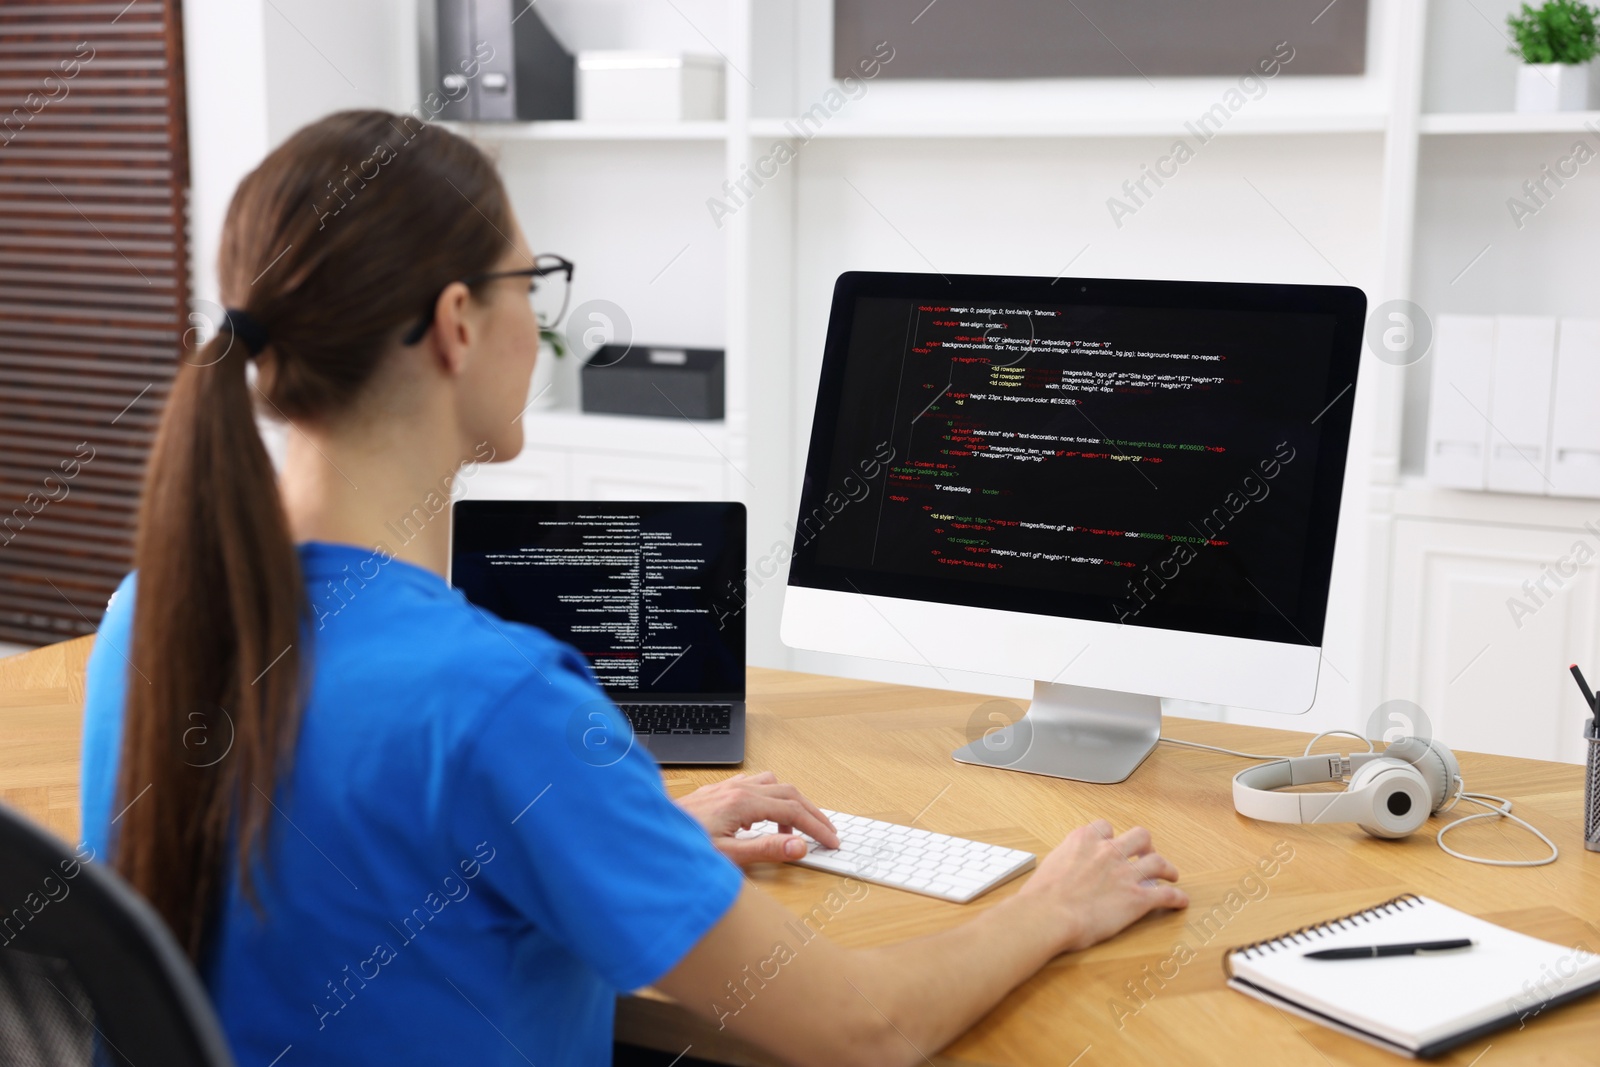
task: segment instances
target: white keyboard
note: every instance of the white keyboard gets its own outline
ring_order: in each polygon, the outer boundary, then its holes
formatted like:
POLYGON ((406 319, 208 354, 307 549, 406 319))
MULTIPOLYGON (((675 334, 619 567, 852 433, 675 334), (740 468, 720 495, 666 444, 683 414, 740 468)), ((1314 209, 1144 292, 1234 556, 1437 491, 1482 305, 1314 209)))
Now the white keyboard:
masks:
MULTIPOLYGON (((1031 853, 823 809, 839 835, 840 849, 825 849, 805 834, 809 852, 794 864, 964 904, 1033 867, 1037 858, 1031 853)), ((766 820, 736 834, 742 839, 778 832, 778 825, 766 820)))

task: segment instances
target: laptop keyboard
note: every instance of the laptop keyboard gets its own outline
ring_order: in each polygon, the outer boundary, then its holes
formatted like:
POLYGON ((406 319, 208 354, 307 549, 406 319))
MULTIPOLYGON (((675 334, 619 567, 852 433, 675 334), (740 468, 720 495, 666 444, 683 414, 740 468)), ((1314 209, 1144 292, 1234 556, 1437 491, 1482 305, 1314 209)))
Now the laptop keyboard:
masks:
POLYGON ((629 720, 636 734, 676 734, 695 735, 730 734, 732 706, 727 704, 623 704, 618 707, 629 720))

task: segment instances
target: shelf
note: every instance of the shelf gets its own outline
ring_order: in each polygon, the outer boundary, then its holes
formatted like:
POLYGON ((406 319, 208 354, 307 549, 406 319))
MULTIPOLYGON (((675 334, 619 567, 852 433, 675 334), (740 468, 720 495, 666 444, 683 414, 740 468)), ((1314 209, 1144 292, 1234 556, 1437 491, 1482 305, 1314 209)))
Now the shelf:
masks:
POLYGON ((699 420, 590 414, 567 408, 531 409, 523 419, 526 444, 531 447, 550 448, 554 447, 708 460, 723 460, 729 450, 727 424, 721 420, 699 420))
MULTIPOLYGON (((1031 119, 1027 121, 956 118, 940 120, 831 120, 808 131, 797 119, 762 118, 750 120, 751 136, 797 139, 1026 139, 1105 137, 1182 136, 1195 115, 1079 116, 1031 119)), ((1291 134, 1384 132, 1389 118, 1385 112, 1361 112, 1357 113, 1240 114, 1230 117, 1220 134, 1291 134)))
POLYGON ((1595 132, 1590 125, 1600 126, 1600 111, 1524 113, 1513 112, 1469 113, 1435 113, 1421 115, 1419 127, 1421 133, 1448 135, 1529 133, 1595 132))
MULTIPOLYGON (((751 136, 796 139, 1033 139, 1183 135, 1194 115, 1090 116, 1016 120, 954 119, 832 120, 808 131, 797 119, 755 118, 748 124, 751 136)), ((612 142, 722 142, 728 137, 728 124, 718 121, 676 122, 618 122, 543 121, 521 122, 440 123, 472 139, 491 141, 612 142)), ((1420 116, 1419 132, 1434 135, 1482 135, 1528 133, 1600 132, 1600 111, 1540 113, 1437 113, 1420 116)), ((1389 120, 1384 112, 1235 115, 1220 129, 1222 134, 1274 135, 1384 132, 1389 120)))
POLYGON ((1452 489, 1434 486, 1417 474, 1404 475, 1399 484, 1378 491, 1387 497, 1387 510, 1392 517, 1509 526, 1578 530, 1595 519, 1596 500, 1589 498, 1452 489))
POLYGON ((535 122, 483 122, 473 123, 447 122, 442 125, 472 139, 491 141, 566 141, 571 142, 630 141, 723 142, 727 135, 727 124, 719 121, 673 122, 614 122, 539 121, 535 122))

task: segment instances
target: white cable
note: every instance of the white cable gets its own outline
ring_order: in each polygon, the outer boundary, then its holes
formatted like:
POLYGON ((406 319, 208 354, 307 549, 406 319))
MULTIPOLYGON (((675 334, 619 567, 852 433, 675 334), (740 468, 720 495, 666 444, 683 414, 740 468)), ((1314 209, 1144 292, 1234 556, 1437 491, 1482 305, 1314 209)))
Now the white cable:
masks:
MULTIPOLYGON (((1275 761, 1291 758, 1285 756, 1248 753, 1235 750, 1162 736, 1159 740, 1169 744, 1211 751, 1233 756, 1261 761, 1275 761)), ((1355 732, 1347 730, 1331 730, 1318 734, 1308 742, 1303 755, 1310 755, 1311 748, 1322 738, 1339 734, 1353 737, 1366 743, 1368 752, 1375 751, 1370 740, 1355 732)))
POLYGON ((1466 795, 1464 780, 1458 773, 1454 778, 1454 792, 1448 804, 1441 808, 1435 813, 1440 815, 1452 811, 1466 795))
MULTIPOLYGON (((1455 858, 1487 865, 1510 867, 1528 867, 1546 865, 1559 859, 1559 850, 1555 843, 1535 827, 1512 813, 1512 801, 1488 794, 1469 793, 1464 790, 1464 781, 1457 775, 1455 794, 1448 805, 1440 809, 1439 814, 1450 811, 1463 799, 1492 810, 1464 816, 1444 826, 1437 832, 1436 842, 1443 851, 1455 858), (1444 842, 1444 834, 1469 822, 1501 816, 1523 827, 1540 839, 1552 851, 1548 857, 1534 860, 1500 860, 1471 856, 1455 851, 1444 842)), ((1169 744, 1215 752, 1232 756, 1260 761, 1277 761, 1292 757, 1250 753, 1162 736, 1159 740, 1169 744)), ((1347 730, 1330 730, 1316 735, 1307 743, 1303 755, 1310 755, 1312 747, 1324 737, 1339 735, 1354 737, 1366 743, 1368 753, 1376 751, 1371 741, 1358 733, 1347 730)))
POLYGON ((1460 792, 1458 797, 1491 809, 1462 817, 1441 828, 1436 837, 1439 847, 1449 855, 1466 861, 1502 867, 1528 867, 1545 865, 1556 861, 1559 857, 1559 849, 1548 837, 1529 823, 1512 813, 1512 802, 1504 798, 1487 794, 1460 792), (1469 822, 1496 817, 1503 817, 1522 826, 1541 840, 1550 850, 1550 856, 1533 860, 1502 860, 1471 856, 1453 850, 1443 841, 1447 832, 1469 822))
POLYGON ((1180 746, 1211 751, 1233 756, 1249 759, 1265 761, 1274 761, 1286 758, 1281 756, 1252 754, 1224 748, 1192 742, 1179 740, 1163 736, 1158 739, 1165 743, 1180 746))

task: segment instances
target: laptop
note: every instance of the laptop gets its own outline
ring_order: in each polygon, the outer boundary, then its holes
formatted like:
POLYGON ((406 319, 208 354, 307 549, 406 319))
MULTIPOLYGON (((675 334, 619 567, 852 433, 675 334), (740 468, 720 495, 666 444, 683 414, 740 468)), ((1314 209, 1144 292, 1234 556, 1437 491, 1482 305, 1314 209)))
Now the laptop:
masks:
POLYGON ((534 626, 583 653, 601 686, 634 727, 633 739, 663 764, 738 764, 744 759, 746 618, 745 611, 746 509, 738 502, 610 502, 465 500, 453 504, 450 581, 470 602, 504 619, 534 626))

